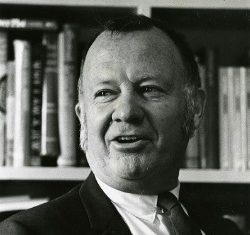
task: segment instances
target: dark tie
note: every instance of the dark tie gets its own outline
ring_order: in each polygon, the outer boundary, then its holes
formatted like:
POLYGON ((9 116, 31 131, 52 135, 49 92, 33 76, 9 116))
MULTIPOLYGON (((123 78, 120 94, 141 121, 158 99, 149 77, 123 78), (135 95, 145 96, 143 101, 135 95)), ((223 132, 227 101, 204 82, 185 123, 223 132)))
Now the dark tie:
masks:
POLYGON ((182 207, 175 196, 171 193, 169 192, 165 192, 167 193, 160 194, 158 198, 158 207, 160 208, 160 212, 159 213, 163 215, 164 221, 169 231, 170 235, 201 235, 201 232, 199 228, 193 223, 191 219, 184 211, 182 207))

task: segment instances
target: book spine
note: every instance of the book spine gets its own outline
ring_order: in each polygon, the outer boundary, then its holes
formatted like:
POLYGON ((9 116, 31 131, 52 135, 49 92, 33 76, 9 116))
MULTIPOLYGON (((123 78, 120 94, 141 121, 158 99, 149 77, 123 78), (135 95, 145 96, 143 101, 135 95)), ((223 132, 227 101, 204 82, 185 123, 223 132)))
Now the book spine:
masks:
POLYGON ((30 88, 31 52, 31 47, 29 42, 24 40, 14 40, 15 67, 15 109, 14 132, 14 141, 13 164, 14 167, 20 167, 28 165, 29 148, 30 118, 30 88))
POLYGON ((57 58, 58 54, 58 35, 55 33, 45 33, 43 37, 43 44, 45 48, 44 76, 43 82, 42 101, 42 122, 41 145, 41 155, 44 157, 48 157, 51 159, 56 159, 59 154, 59 148, 58 125, 58 98, 57 94, 58 84, 58 63, 57 58))
POLYGON ((239 68, 240 72, 240 106, 241 126, 241 151, 242 156, 241 157, 242 162, 241 163, 241 168, 242 170, 246 170, 247 168, 247 70, 245 67, 241 67, 239 68))
POLYGON ((246 77, 247 81, 245 82, 247 82, 246 86, 247 90, 246 93, 247 91, 247 169, 250 169, 250 68, 247 68, 247 79, 246 77))
POLYGON ((10 61, 9 63, 8 61, 7 84, 7 92, 6 111, 7 109, 6 116, 6 166, 13 166, 13 161, 14 141, 14 118, 15 112, 13 108, 14 106, 15 108, 15 63, 14 61, 10 61))
POLYGON ((235 103, 234 94, 234 69, 233 67, 229 67, 227 68, 228 78, 228 115, 229 131, 228 129, 229 135, 229 153, 230 169, 234 169, 234 160, 233 162, 234 154, 233 148, 234 142, 233 134, 234 118, 234 101, 235 103))
POLYGON ((57 162, 58 166, 72 166, 76 165, 76 150, 77 146, 76 142, 77 138, 76 125, 76 120, 75 109, 77 89, 77 25, 65 24, 62 31, 59 36, 59 98, 58 102, 59 106, 59 131, 60 147, 61 153, 59 157, 57 162))
POLYGON ((233 119, 231 123, 232 124, 231 128, 232 142, 231 141, 232 153, 234 170, 243 170, 244 168, 244 163, 243 165, 244 160, 242 158, 242 150, 241 141, 242 143, 241 134, 241 110, 240 95, 241 97, 240 91, 241 93, 240 87, 241 83, 240 79, 240 69, 235 67, 236 68, 233 68, 233 113, 233 119))
POLYGON ((0 28, 7 29, 19 29, 38 30, 51 30, 53 31, 58 29, 58 25, 56 21, 43 20, 23 19, 15 18, 11 18, 13 19, 0 19, 0 28))
POLYGON ((206 140, 207 144, 206 151, 207 164, 207 168, 219 168, 218 147, 218 78, 217 55, 215 49, 208 48, 206 55, 207 59, 206 68, 206 80, 207 102, 207 111, 205 115, 206 135, 206 140))
POLYGON ((7 79, 6 81, 7 75, 6 76, 7 70, 7 49, 8 47, 7 34, 6 32, 0 31, 0 166, 4 164, 6 148, 5 149, 6 143, 5 145, 6 137, 5 139, 6 133, 5 135, 6 129, 6 87, 7 79))
POLYGON ((43 73, 42 68, 43 70, 43 49, 41 45, 37 44, 33 44, 32 47, 32 63, 31 78, 32 76, 31 85, 31 117, 30 140, 30 165, 33 166, 40 166, 41 164, 41 156, 40 158, 41 150, 41 127, 42 93, 43 73))
POLYGON ((228 69, 225 67, 221 67, 219 70, 219 130, 220 136, 219 134, 219 139, 220 145, 219 143, 220 149, 220 168, 223 169, 231 169, 230 161, 229 156, 229 126, 228 99, 228 69))

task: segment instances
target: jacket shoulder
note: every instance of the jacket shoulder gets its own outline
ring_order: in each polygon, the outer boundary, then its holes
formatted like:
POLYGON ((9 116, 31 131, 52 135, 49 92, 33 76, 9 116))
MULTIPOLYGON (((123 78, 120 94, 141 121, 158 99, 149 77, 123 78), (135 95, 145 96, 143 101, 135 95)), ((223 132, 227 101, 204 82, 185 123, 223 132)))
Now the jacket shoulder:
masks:
MULTIPOLYGON (((83 234, 83 227, 85 230, 89 228, 88 218, 83 206, 82 206, 79 194, 79 190, 80 186, 77 186, 69 192, 49 202, 30 209, 16 214, 10 217, 1 223, 0 224, 0 231, 11 231, 12 228, 18 231, 18 233, 13 232, 9 234, 61 234, 83 234), (31 231, 37 231, 34 233, 31 231)), ((3 232, 2 234, 8 234, 3 232)))

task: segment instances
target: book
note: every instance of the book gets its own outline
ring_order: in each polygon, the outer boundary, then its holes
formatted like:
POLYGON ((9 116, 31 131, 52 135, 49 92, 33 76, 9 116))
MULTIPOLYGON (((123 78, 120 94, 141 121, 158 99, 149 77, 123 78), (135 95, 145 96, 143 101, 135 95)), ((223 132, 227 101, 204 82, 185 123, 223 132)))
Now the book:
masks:
POLYGON ((233 71, 233 76, 232 76, 228 78, 234 80, 229 83, 233 86, 230 90, 234 91, 229 94, 233 96, 231 100, 233 101, 232 104, 232 115, 231 117, 232 119, 230 123, 230 133, 231 143, 230 141, 231 152, 233 160, 233 169, 237 170, 241 170, 242 166, 242 159, 241 138, 241 114, 240 109, 241 111, 240 94, 240 72, 239 68, 234 67, 232 73, 233 71))
POLYGON ((247 68, 247 76, 246 74, 247 78, 245 79, 247 79, 246 83, 248 84, 246 84, 247 100, 247 169, 250 169, 250 68, 247 68))
POLYGON ((6 148, 6 143, 5 145, 6 140, 5 135, 6 137, 5 131, 6 133, 6 96, 7 76, 7 52, 8 44, 7 33, 3 31, 0 31, 0 166, 4 165, 6 148))
POLYGON ((30 166, 41 166, 41 139, 42 105, 42 96, 43 74, 43 53, 44 51, 42 45, 33 42, 32 47, 32 51, 31 74, 31 105, 30 138, 30 166))
POLYGON ((78 77, 77 70, 77 25, 71 24, 65 24, 62 31, 59 35, 59 75, 58 90, 59 94, 58 105, 59 130, 60 150, 60 155, 57 162, 58 166, 74 166, 77 162, 76 156, 77 142, 76 144, 77 136, 77 131, 75 109, 76 102, 77 96, 77 81, 78 77))
POLYGON ((30 145, 29 141, 30 127, 30 96, 31 62, 31 46, 29 41, 16 39, 13 43, 14 43, 15 64, 15 105, 14 109, 15 114, 14 123, 14 140, 13 163, 13 167, 20 167, 28 165, 28 160, 30 145))
POLYGON ((53 31, 58 29, 58 25, 56 21, 48 20, 41 20, 27 19, 13 18, 9 19, 5 19, 1 18, 0 21, 0 29, 19 29, 38 30, 53 30, 53 31))
POLYGON ((232 169, 232 163, 229 148, 230 150, 229 135, 229 113, 228 108, 229 104, 228 93, 228 80, 229 82, 228 76, 228 72, 229 72, 227 67, 220 67, 219 70, 219 132, 220 160, 220 168, 223 169, 232 169))
POLYGON ((218 61, 218 55, 216 49, 211 48, 207 48, 206 53, 206 86, 207 100, 205 113, 204 120, 205 124, 206 144, 206 168, 219 168, 218 143, 218 61))
POLYGON ((8 62, 7 83, 7 87, 6 108, 6 154, 5 165, 8 166, 13 166, 13 161, 14 141, 14 119, 15 111, 14 113, 15 99, 15 63, 14 61, 10 61, 8 62))
POLYGON ((234 169, 234 162, 233 160, 234 154, 232 145, 234 145, 234 139, 232 135, 232 132, 234 124, 234 101, 235 103, 234 94, 234 69, 233 67, 229 67, 227 68, 228 72, 228 114, 229 136, 229 158, 231 162, 230 167, 232 169, 234 169))
POLYGON ((240 96, 239 94, 240 102, 240 114, 241 132, 241 156, 239 166, 240 170, 246 170, 247 168, 247 68, 245 67, 241 67, 239 68, 240 78, 240 96))
POLYGON ((57 158, 60 153, 59 145, 58 124, 58 62, 58 34, 50 32, 43 35, 42 43, 45 49, 44 73, 42 93, 42 105, 41 142, 41 154, 43 159, 44 165, 56 165, 57 158))

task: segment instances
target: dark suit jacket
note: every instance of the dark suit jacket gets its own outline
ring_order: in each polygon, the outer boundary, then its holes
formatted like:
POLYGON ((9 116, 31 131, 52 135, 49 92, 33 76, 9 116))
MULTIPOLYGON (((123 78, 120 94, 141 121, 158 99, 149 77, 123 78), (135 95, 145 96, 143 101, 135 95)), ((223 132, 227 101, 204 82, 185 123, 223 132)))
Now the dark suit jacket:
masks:
MULTIPOLYGON (((108 235, 126 235, 131 234, 127 226, 111 202, 99 187, 92 173, 83 184, 76 187, 66 194, 56 199, 44 204, 14 215, 0 223, 0 235, 38 235, 42 234, 49 235, 88 235, 86 234, 93 235, 97 234, 108 235)), ((228 224, 214 219, 212 222, 207 220, 203 223, 199 221, 201 228, 205 231, 207 235, 211 234, 215 235, 238 234, 236 228, 230 223, 228 224), (229 229, 229 234, 225 229, 229 229)))

